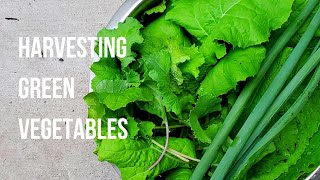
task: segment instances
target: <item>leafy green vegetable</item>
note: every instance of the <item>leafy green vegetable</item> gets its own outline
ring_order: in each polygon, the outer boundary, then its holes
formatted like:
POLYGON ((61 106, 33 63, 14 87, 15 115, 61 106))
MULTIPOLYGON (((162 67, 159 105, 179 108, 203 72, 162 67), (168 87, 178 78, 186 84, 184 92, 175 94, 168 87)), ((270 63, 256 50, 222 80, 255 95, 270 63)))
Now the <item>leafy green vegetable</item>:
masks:
POLYGON ((92 92, 88 94, 84 97, 84 99, 86 103, 89 107, 88 113, 88 117, 90 117, 96 119, 100 118, 104 116, 106 112, 105 111, 105 106, 100 103, 98 98, 94 92, 92 92))
POLYGON ((102 93, 98 93, 98 96, 101 101, 109 108, 112 110, 116 110, 126 106, 129 103, 136 101, 151 101, 153 98, 151 93, 145 88, 139 88, 133 87, 131 88, 125 89, 120 91, 116 93, 108 93, 104 92, 102 93), (121 97, 121 99, 118 98, 121 97))
MULTIPOLYGON (((319 88, 317 88, 308 102, 303 109, 296 118, 293 123, 289 124, 286 128, 273 142, 275 143, 277 151, 275 153, 271 154, 253 167, 249 175, 259 179, 263 179, 268 177, 274 178, 278 178, 280 175, 289 171, 289 167, 296 164, 299 159, 303 157, 302 155, 309 144, 309 140, 313 135, 317 131, 320 124, 319 118, 319 112, 315 110, 320 106, 320 102, 318 98, 320 94, 319 88), (314 121, 310 121, 311 118, 314 121)), ((295 96, 301 92, 301 87, 300 89, 295 96)), ((280 114, 284 113, 285 109, 280 113, 280 114)), ((296 97, 291 98, 296 100, 296 97)))
POLYGON ((132 118, 127 118, 128 122, 127 126, 126 124, 125 127, 127 130, 129 134, 129 138, 132 139, 133 139, 137 136, 140 129, 139 130, 138 123, 132 118))
MULTIPOLYGON (((214 171, 221 169, 228 148, 233 149, 242 139, 233 137, 244 122, 239 122, 239 128, 234 128, 234 132, 229 134, 236 121, 245 107, 247 112, 240 116, 244 119, 249 115, 259 98, 264 92, 292 50, 290 47, 283 49, 289 40, 288 46, 296 46, 296 39, 307 29, 310 16, 306 24, 302 24, 314 8, 319 0, 306 2, 306 0, 261 1, 257 0, 223 0, 219 1, 209 0, 162 0, 135 18, 129 17, 115 29, 108 30, 104 28, 98 33, 98 37, 126 37, 127 57, 102 57, 99 61, 92 64, 91 69, 95 76, 91 83, 92 92, 83 97, 89 107, 88 116, 96 120, 102 119, 102 135, 107 135, 107 118, 128 118, 128 124, 124 125, 129 132, 126 140, 105 140, 95 139, 97 147, 95 152, 101 161, 107 161, 116 165, 120 169, 122 179, 153 179, 159 176, 169 179, 201 179, 203 175, 215 177, 214 171), (260 87, 254 91, 272 63, 273 65, 260 87), (166 148, 166 136, 170 130, 169 147, 166 148), (295 38, 291 38, 301 25, 302 27, 295 38), (164 157, 159 164, 155 163, 163 153, 164 157), (273 33, 269 42, 270 32, 282 27, 273 33), (250 82, 243 88, 247 80, 253 78, 250 82), (288 27, 283 36, 278 36, 288 27), (281 58, 275 58, 282 51, 281 58), (307 3, 307 8, 300 8, 307 3), (294 11, 291 13, 292 3, 294 11), (195 171, 192 177, 192 172, 195 167, 195 171), (270 49, 278 38, 276 44, 270 49), (246 102, 252 101, 251 105, 246 102)), ((304 156, 318 146, 315 142, 320 124, 316 118, 317 114, 314 110, 320 103, 316 94, 295 120, 296 124, 292 123, 271 143, 264 150, 256 160, 257 164, 246 174, 246 178, 262 178, 266 177, 281 178, 306 176, 319 163, 315 157, 306 167, 304 156)), ((316 38, 313 38, 309 46, 313 49, 316 38)), ((284 114, 289 107, 285 107, 279 114, 284 114)), ((294 95, 291 104, 299 97, 294 95)), ((119 133, 121 128, 116 128, 115 133, 119 133)), ((295 74, 285 74, 291 78, 295 74)), ((301 85, 299 92, 305 87, 301 85)))
POLYGON ((178 168, 180 169, 173 170, 168 176, 167 178, 166 176, 166 180, 185 180, 190 178, 192 174, 192 171, 190 169, 182 168, 178 168))
POLYGON ((221 100, 213 96, 207 95, 209 96, 204 96, 200 97, 195 105, 194 109, 190 111, 190 117, 189 121, 191 128, 194 132, 196 138, 200 141, 204 143, 209 143, 212 141, 211 140, 207 135, 206 133, 202 128, 198 120, 198 119, 211 112, 218 111, 221 109, 220 104, 221 100))
POLYGON ((150 136, 151 138, 153 134, 153 130, 156 126, 153 122, 147 121, 142 121, 139 125, 139 135, 146 139, 150 138, 150 136))
POLYGON ((136 55, 131 49, 134 44, 139 44, 143 42, 143 38, 140 33, 140 29, 143 27, 136 19, 132 18, 128 17, 130 18, 127 18, 125 23, 119 23, 117 28, 113 30, 109 30, 105 29, 105 28, 99 31, 98 36, 99 37, 111 37, 109 38, 116 37, 114 38, 124 37, 127 39, 126 48, 127 46, 126 57, 124 58, 120 58, 122 66, 126 67, 132 62, 135 60, 136 55))
POLYGON ((181 104, 179 102, 177 95, 173 93, 171 89, 170 78, 170 56, 169 52, 165 51, 161 51, 161 52, 147 56, 144 56, 142 60, 143 60, 148 70, 146 72, 153 80, 157 82, 157 88, 162 90, 161 91, 161 96, 163 97, 162 102, 165 107, 166 107, 167 111, 171 111, 177 114, 180 114, 182 110, 181 104))
POLYGON ((163 0, 160 4, 146 11, 145 10, 145 14, 150 15, 156 13, 163 13, 166 9, 166 2, 167 1, 163 0))
MULTIPOLYGON (((313 16, 316 14, 317 10, 320 6, 318 5, 313 11, 311 15, 306 21, 306 22, 299 30, 296 35, 292 38, 292 42, 290 43, 294 44, 298 43, 299 40, 303 34, 306 30, 311 21, 313 16)), ((292 21, 295 17, 297 17, 302 10, 306 5, 308 1, 309 0, 295 0, 292 7, 293 11, 290 18, 289 17, 288 23, 292 21)), ((319 28, 315 35, 315 37, 320 37, 320 28, 319 28)))
POLYGON ((258 72, 261 63, 265 56, 265 51, 264 47, 260 46, 255 47, 251 47, 246 49, 234 49, 213 68, 208 74, 202 82, 199 88, 198 93, 200 96, 209 95, 216 97, 220 95, 225 94, 230 90, 236 88, 238 81, 245 81, 249 77, 254 76, 258 72))
MULTIPOLYGON (((148 143, 143 140, 131 140, 127 139, 125 140, 102 140, 101 144, 97 152, 100 161, 107 161, 111 163, 116 164, 120 171, 123 179, 135 179, 139 180, 149 178, 153 178, 162 173, 168 170, 173 169, 179 167, 189 167, 184 163, 178 159, 167 154, 164 159, 160 162, 161 163, 149 172, 148 169, 154 161, 156 161, 159 156, 161 152, 157 147, 152 146, 148 143)), ((169 143, 169 147, 187 155, 193 157, 195 157, 194 145, 190 140, 186 139, 174 138, 170 138, 169 143)), ((164 144, 164 138, 155 138, 160 144, 164 144)))
POLYGON ((226 49, 226 48, 224 45, 220 44, 216 41, 211 39, 212 38, 207 38, 204 42, 200 47, 200 52, 202 52, 205 58, 206 62, 207 63, 212 65, 216 64, 217 60, 222 58, 227 54, 226 49))
POLYGON ((170 57, 171 61, 170 66, 171 72, 175 81, 176 81, 178 85, 182 85, 184 78, 182 73, 188 73, 192 75, 197 79, 199 72, 198 68, 205 62, 203 55, 199 51, 197 47, 191 45, 190 41, 184 34, 182 28, 172 23, 165 20, 164 16, 162 16, 155 20, 142 31, 142 34, 145 40, 139 48, 139 52, 143 55, 148 55, 152 54, 157 53, 161 50, 166 50, 170 53, 170 57), (182 69, 177 66, 182 65, 182 69))
POLYGON ((309 144, 308 146, 295 165, 291 166, 290 167, 287 172, 285 172, 278 178, 282 180, 289 179, 299 179, 306 178, 316 167, 320 166, 320 158, 319 160, 320 155, 320 151, 316 150, 319 149, 320 136, 320 132, 319 129, 315 135, 310 139, 309 144))
POLYGON ((173 7, 166 16, 167 19, 176 23, 187 29, 189 33, 193 35, 203 42, 207 37, 212 36, 217 40, 223 40, 235 46, 242 47, 247 47, 259 44, 267 41, 270 35, 270 31, 280 28, 283 23, 286 22, 291 12, 291 6, 294 0, 287 0, 279 1, 273 0, 267 1, 253 0, 241 0, 215 1, 199 0, 195 1, 191 0, 177 0, 173 3, 173 7))

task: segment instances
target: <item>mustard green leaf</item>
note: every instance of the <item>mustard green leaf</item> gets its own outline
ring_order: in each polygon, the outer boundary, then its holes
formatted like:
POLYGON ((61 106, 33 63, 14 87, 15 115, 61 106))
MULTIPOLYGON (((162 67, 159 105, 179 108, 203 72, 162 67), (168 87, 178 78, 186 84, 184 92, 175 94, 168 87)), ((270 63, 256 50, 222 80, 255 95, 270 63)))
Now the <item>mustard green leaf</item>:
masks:
POLYGON ((204 131, 198 119, 212 112, 219 111, 221 110, 221 104, 220 106, 221 99, 214 97, 216 96, 207 95, 203 96, 198 99, 193 110, 192 109, 190 113, 189 120, 190 126, 194 133, 194 136, 200 141, 204 143, 210 143, 211 139, 207 134, 205 130, 204 131))
POLYGON ((319 129, 315 135, 311 138, 308 146, 305 151, 301 156, 302 158, 297 161, 297 163, 289 168, 288 172, 283 173, 279 178, 280 180, 293 179, 304 179, 312 173, 316 168, 320 166, 320 151, 317 150, 320 148, 320 143, 319 145, 320 139, 320 133, 319 129))
POLYGON ((117 93, 123 90, 128 88, 129 86, 127 81, 125 80, 112 80, 104 79, 99 82, 96 87, 96 92, 99 93, 117 93))
POLYGON ((201 53, 203 53, 204 58, 205 56, 206 63, 213 65, 217 63, 217 59, 221 59, 222 58, 227 54, 225 45, 221 44, 220 45, 217 41, 210 39, 212 38, 207 38, 204 42, 200 47, 199 49, 201 53))
POLYGON ((146 10, 144 14, 150 15, 156 13, 163 13, 166 9, 166 2, 167 1, 163 0, 161 3, 156 6, 151 8, 152 9, 148 9, 147 12, 146 10))
POLYGON ((280 28, 282 24, 284 24, 290 16, 293 0, 285 0, 281 1, 273 0, 266 1, 256 0, 228 0, 224 1, 204 0, 199 0, 195 1, 191 0, 177 0, 173 2, 173 8, 169 10, 166 16, 166 19, 176 23, 185 28, 188 32, 196 37, 203 42, 207 37, 212 36, 217 40, 223 40, 235 46, 242 47, 247 47, 260 44, 267 41, 270 35, 270 31, 280 28))
POLYGON ((303 154, 306 150, 310 143, 310 140, 318 130, 320 123, 319 117, 320 113, 316 109, 320 109, 320 89, 318 88, 313 94, 309 101, 302 110, 294 121, 285 128, 277 138, 273 141, 276 147, 276 151, 263 159, 252 168, 249 172, 252 177, 256 179, 275 179, 279 177, 284 173, 290 172, 290 167, 298 163, 298 160, 302 158, 304 159, 303 154))
POLYGON ((183 168, 179 168, 177 169, 176 169, 170 172, 168 176, 167 175, 166 180, 185 180, 190 179, 191 175, 192 175, 192 171, 191 169, 183 168))
MULTIPOLYGON (((102 140, 99 148, 97 152, 100 161, 107 161, 111 163, 116 165, 120 170, 122 179, 126 180, 128 179, 132 180, 134 179, 138 180, 150 178, 154 178, 160 174, 171 169, 182 167, 188 167, 189 165, 183 162, 179 159, 168 154, 167 153, 162 160, 155 168, 150 171, 148 169, 158 158, 163 150, 154 145, 149 144, 146 140, 134 140, 126 139, 124 140, 102 140)), ((187 155, 191 157, 195 157, 195 148, 193 144, 189 139, 175 138, 169 138, 169 148, 170 148, 187 155)), ((157 142, 163 145, 165 141, 165 138, 154 138, 157 142)))
POLYGON ((197 79, 199 75, 200 72, 199 67, 203 65, 205 62, 205 57, 204 59, 202 52, 201 54, 196 46, 192 46, 190 47, 185 47, 184 50, 190 59, 187 61, 181 64, 179 67, 181 69, 182 73, 187 73, 192 75, 197 79))
POLYGON ((99 93, 98 96, 101 102, 106 105, 109 109, 114 110, 112 111, 119 109, 123 107, 126 107, 126 105, 132 102, 139 101, 149 101, 153 100, 153 96, 151 92, 149 92, 146 88, 142 87, 136 88, 138 87, 130 87, 132 88, 125 89, 120 91, 116 93, 108 93, 102 92, 104 93, 99 93))
POLYGON ((230 89, 235 89, 239 81, 245 81, 249 77, 254 76, 258 71, 263 60, 265 56, 266 51, 264 47, 260 46, 254 46, 256 47, 251 47, 244 49, 235 49, 229 52, 227 56, 222 59, 218 64, 211 69, 205 78, 202 82, 199 88, 198 93, 201 97, 202 96, 209 94, 216 97, 220 95, 226 94, 230 89))
POLYGON ((205 132, 210 139, 213 139, 218 132, 220 128, 222 125, 222 123, 220 122, 218 123, 213 123, 208 126, 205 130, 205 132))
POLYGON ((124 126, 128 132, 129 136, 127 136, 131 139, 135 139, 135 138, 138 134, 139 130, 138 123, 133 119, 135 118, 129 117, 127 119, 128 123, 129 124, 125 125, 124 126))
POLYGON ((103 117, 106 114, 104 105, 100 103, 98 98, 94 92, 92 92, 88 94, 84 97, 84 99, 86 103, 89 107, 88 112, 88 117, 91 118, 96 119, 96 120, 103 117))
POLYGON ((139 130, 139 135, 146 139, 150 138, 150 136, 151 138, 153 134, 153 130, 156 126, 153 122, 149 121, 144 121, 140 122, 138 126, 139 126, 140 132, 139 130))
POLYGON ((115 59, 107 58, 102 58, 97 62, 93 63, 91 67, 91 71, 95 74, 95 76, 91 83, 91 86, 93 90, 96 90, 96 86, 103 80, 106 79, 111 80, 118 79, 122 79, 122 74, 120 70, 118 69, 117 64, 115 59))
POLYGON ((199 73, 198 68, 204 63, 204 59, 202 55, 199 51, 195 46, 191 46, 191 42, 184 33, 182 28, 172 22, 166 21, 163 15, 148 25, 142 32, 142 36, 145 38, 144 42, 140 45, 138 49, 142 56, 158 53, 159 51, 164 50, 168 51, 170 54, 171 62, 170 67, 173 78, 180 86, 183 82, 184 78, 181 72, 190 73, 196 77, 199 73), (184 69, 185 70, 181 70, 178 66, 183 63, 184 69))
POLYGON ((176 94, 172 91, 172 87, 170 81, 170 71, 171 67, 170 62, 171 62, 170 53, 167 51, 160 51, 160 52, 146 56, 145 57, 144 55, 142 59, 145 64, 147 69, 147 74, 157 83, 157 87, 161 95, 162 100, 161 101, 161 105, 162 103, 165 107, 167 111, 169 111, 173 112, 178 115, 181 114, 182 108, 178 98, 176 94))
POLYGON ((143 110, 155 115, 163 119, 165 119, 166 113, 164 110, 164 106, 162 103, 163 98, 162 97, 161 93, 158 88, 156 82, 146 81, 146 87, 148 87, 148 91, 153 94, 154 98, 152 101, 144 102, 137 102, 137 104, 141 110, 143 110))
MULTIPOLYGON (((143 27, 138 20, 134 19, 135 18, 128 17, 124 23, 119 23, 117 28, 112 30, 104 28, 99 31, 98 33, 98 37, 107 37, 111 39, 113 37, 117 39, 117 38, 122 37, 126 38, 126 57, 122 58, 118 57, 121 61, 122 67, 126 67, 132 62, 135 60, 136 54, 131 50, 133 45, 137 44, 141 44, 143 42, 143 38, 140 33, 140 29, 143 27)), ((123 49, 121 47, 120 52, 123 52, 123 49)))

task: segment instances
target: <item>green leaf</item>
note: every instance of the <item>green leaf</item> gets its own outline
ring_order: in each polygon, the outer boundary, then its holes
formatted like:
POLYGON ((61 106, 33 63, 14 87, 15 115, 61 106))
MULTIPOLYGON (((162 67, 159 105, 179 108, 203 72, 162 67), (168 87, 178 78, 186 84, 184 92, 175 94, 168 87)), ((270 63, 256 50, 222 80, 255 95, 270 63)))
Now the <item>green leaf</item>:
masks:
POLYGON ((163 13, 166 9, 166 2, 167 1, 163 0, 160 4, 146 11, 145 12, 144 14, 150 15, 156 13, 163 13))
MULTIPOLYGON (((243 112, 243 114, 239 120, 237 125, 235 126, 241 128, 244 122, 242 121, 246 120, 250 113, 258 102, 261 97, 262 97, 264 93, 272 82, 291 53, 293 49, 291 48, 286 47, 282 51, 269 69, 267 73, 262 81, 261 85, 257 88, 256 93, 254 93, 252 99, 245 108, 245 109, 243 112)), ((241 129, 236 128, 236 131, 238 131, 241 129)))
POLYGON ((320 139, 320 131, 318 130, 316 134, 310 139, 310 143, 305 151, 301 156, 302 158, 297 161, 297 163, 289 168, 288 172, 283 173, 279 178, 280 180, 293 179, 303 179, 310 175, 319 165, 320 167, 320 151, 317 150, 320 148, 320 143, 319 145, 320 139))
POLYGON ((203 96, 209 94, 216 97, 220 95, 226 94, 230 89, 235 89, 239 81, 245 81, 249 77, 254 76, 258 71, 263 60, 266 52, 263 46, 257 46, 255 47, 251 47, 244 49, 234 49, 215 66, 210 71, 202 82, 198 91, 199 96, 203 96))
POLYGON ((184 79, 182 74, 182 70, 178 66, 184 62, 185 69, 183 71, 186 73, 190 73, 196 77, 199 73, 198 68, 204 63, 204 59, 202 55, 197 48, 191 45, 190 41, 184 33, 182 28, 175 24, 171 22, 165 20, 164 16, 162 16, 155 20, 145 28, 142 32, 142 34, 145 40, 139 48, 139 52, 144 56, 154 54, 160 51, 165 50, 169 52, 171 61, 170 66, 171 73, 174 79, 178 85, 182 84, 184 79))
POLYGON ((96 92, 99 93, 117 93, 128 88, 129 86, 126 80, 110 80, 104 79, 106 80, 102 80, 97 84, 96 88, 96 92))
POLYGON ((113 111, 121 108, 132 102, 139 101, 149 101, 153 100, 153 96, 151 92, 149 92, 147 88, 139 87, 141 83, 140 76, 138 73, 131 69, 124 69, 123 67, 121 72, 115 59, 111 59, 101 58, 99 62, 97 62, 92 65, 91 70, 95 73, 95 77, 92 81, 92 88, 95 92, 100 102, 104 104, 113 111))
POLYGON ((213 139, 215 137, 222 125, 222 123, 220 122, 218 123, 213 123, 208 126, 205 130, 205 132, 210 139, 213 139))
POLYGON ((185 180, 190 179, 191 175, 192 175, 192 171, 191 169, 183 168, 179 168, 177 169, 176 169, 170 172, 168 176, 167 175, 166 180, 185 180))
POLYGON ((152 137, 153 133, 153 129, 157 126, 152 122, 148 121, 143 121, 139 123, 139 129, 140 127, 139 135, 143 137, 144 139, 148 139, 148 138, 152 137))
POLYGON ((143 56, 143 60, 145 64, 147 69, 147 73, 153 80, 157 82, 157 87, 159 90, 161 94, 162 99, 161 103, 165 106, 167 111, 169 111, 173 112, 177 114, 181 114, 182 108, 178 98, 174 92, 172 91, 170 81, 170 56, 169 52, 165 51, 163 51, 147 56, 143 56))
POLYGON ((91 118, 96 119, 96 120, 103 117, 106 113, 105 111, 105 107, 100 103, 98 98, 94 92, 92 92, 88 94, 84 97, 84 99, 86 103, 89 107, 88 112, 88 117, 91 118))
POLYGON ((199 120, 202 117, 212 112, 218 111, 221 110, 221 104, 220 106, 221 99, 208 95, 207 95, 199 98, 193 110, 191 110, 189 120, 190 126, 193 131, 196 138, 200 141, 204 143, 210 143, 211 141, 211 139, 202 128, 200 123, 199 120))
POLYGON ((138 87, 142 81, 140 79, 140 74, 135 71, 131 69, 129 69, 129 70, 125 72, 126 77, 127 81, 128 82, 130 86, 138 87))
POLYGON ((115 59, 106 58, 102 58, 97 62, 93 63, 91 67, 91 71, 95 74, 95 78, 92 80, 91 85, 93 90, 96 90, 96 86, 103 80, 105 79, 112 80, 117 79, 121 79, 122 77, 121 71, 118 69, 117 64, 115 59))
MULTIPOLYGON (((105 28, 99 31, 98 33, 98 37, 109 37, 110 39, 113 37, 117 38, 122 37, 126 38, 127 42, 126 43, 126 57, 122 58, 119 58, 123 67, 127 67, 129 64, 135 60, 136 55, 131 49, 134 44, 140 44, 143 42, 143 38, 140 33, 140 30, 143 26, 136 19, 129 17, 128 17, 124 23, 119 23, 117 29, 110 30, 105 28)), ((123 51, 121 48, 121 52, 123 51)))
POLYGON ((179 66, 182 72, 184 73, 188 73, 192 75, 197 79, 199 75, 200 72, 199 67, 205 63, 205 59, 203 56, 203 54, 199 52, 198 48, 194 46, 189 47, 185 48, 184 47, 185 52, 190 58, 189 60, 183 63, 179 66))
POLYGON ((196 37, 203 42, 207 37, 211 36, 218 40, 223 40, 235 46, 242 47, 248 47, 254 45, 260 44, 267 41, 270 35, 270 31, 280 28, 282 24, 286 22, 291 12, 291 7, 294 0, 284 0, 280 1, 274 0, 265 1, 257 0, 235 0, 217 1, 199 0, 195 1, 191 0, 176 0, 173 4, 173 8, 169 10, 166 16, 166 19, 174 22, 185 28, 188 32, 196 37))
POLYGON ((131 139, 135 139, 135 138, 138 134, 139 130, 138 123, 133 119, 135 118, 129 117, 127 118, 128 122, 128 123, 129 124, 125 125, 126 131, 127 129, 129 136, 127 136, 131 139))
POLYGON ((212 40, 211 38, 207 38, 204 42, 200 47, 200 51, 204 56, 207 64, 213 65, 217 63, 217 59, 221 59, 222 58, 227 54, 225 45, 221 44, 220 44, 216 41, 212 40))
POLYGON ((161 93, 158 89, 156 82, 152 82, 148 81, 145 83, 148 88, 148 91, 153 94, 154 97, 153 101, 143 102, 137 102, 137 104, 141 110, 143 110, 155 115, 163 119, 165 119, 166 113, 164 110, 164 106, 162 103, 162 98, 163 100, 161 93))
POLYGON ((119 109, 123 107, 126 107, 126 105, 132 102, 139 101, 151 101, 153 100, 153 96, 146 88, 142 87, 138 88, 137 87, 133 87, 131 88, 125 89, 120 91, 116 93, 105 93, 107 92, 99 93, 98 96, 100 100, 100 101, 113 111, 119 109))
MULTIPOLYGON (((156 146, 150 144, 143 140, 133 140, 127 139, 125 140, 102 140, 101 144, 97 152, 100 161, 107 161, 111 163, 116 165, 120 170, 122 179, 126 180, 128 179, 132 180, 134 179, 138 180, 150 178, 154 178, 160 174, 171 169, 179 167, 188 167, 188 164, 183 163, 182 161, 168 154, 161 161, 155 168, 150 171, 148 169, 158 158, 163 151, 156 146)), ((169 147, 175 150, 187 155, 191 157, 195 157, 195 149, 193 143, 189 139, 175 138, 169 138, 169 147)), ((166 138, 156 138, 157 143, 164 144, 166 138)))

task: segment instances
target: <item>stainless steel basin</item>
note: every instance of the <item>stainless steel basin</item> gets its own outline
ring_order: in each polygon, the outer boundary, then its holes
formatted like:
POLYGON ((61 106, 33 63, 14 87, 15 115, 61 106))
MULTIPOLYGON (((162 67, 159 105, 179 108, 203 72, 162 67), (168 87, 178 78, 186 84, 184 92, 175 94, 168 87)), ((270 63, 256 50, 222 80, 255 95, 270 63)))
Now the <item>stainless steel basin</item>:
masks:
MULTIPOLYGON (((118 9, 109 22, 106 28, 111 29, 112 29, 116 28, 118 23, 121 22, 125 21, 126 18, 130 16, 132 17, 136 17, 142 12, 153 5, 163 0, 126 0, 119 9, 118 9)), ((320 178, 320 167, 319 167, 307 178, 305 179, 310 180, 319 180, 320 178)), ((118 173, 120 174, 119 171, 116 166, 113 166, 118 173)), ((91 79, 93 79, 94 75, 95 74, 92 74, 91 79)), ((94 62, 100 59, 95 58, 94 62)))

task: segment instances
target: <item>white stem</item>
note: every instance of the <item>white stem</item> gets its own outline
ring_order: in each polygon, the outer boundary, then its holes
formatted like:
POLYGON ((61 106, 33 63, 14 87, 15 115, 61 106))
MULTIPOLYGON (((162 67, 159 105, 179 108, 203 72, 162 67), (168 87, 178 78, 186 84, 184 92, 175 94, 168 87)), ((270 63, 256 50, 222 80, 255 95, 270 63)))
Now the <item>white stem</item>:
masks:
MULTIPOLYGON (((170 148, 167 148, 167 152, 182 160, 186 162, 189 162, 189 160, 195 161, 196 162, 200 162, 200 159, 193 158, 189 156, 175 150, 170 148)), ((164 149, 164 147, 156 141, 152 139, 151 138, 151 142, 154 143, 154 144, 162 149, 164 149)), ((211 164, 214 166, 218 166, 218 164, 211 164)))
POLYGON ((168 121, 169 120, 165 119, 166 135, 166 140, 164 148, 162 153, 156 162, 150 167, 149 168, 148 170, 150 171, 151 170, 157 165, 158 165, 163 158, 168 148, 169 138, 169 134, 168 121))
MULTIPOLYGON (((167 148, 167 152, 176 157, 180 159, 185 162, 189 162, 189 159, 186 158, 182 156, 177 154, 178 153, 175 153, 173 149, 169 148, 167 148)), ((151 138, 151 142, 154 143, 154 144, 162 149, 164 149, 164 147, 156 141, 152 139, 151 138)))

